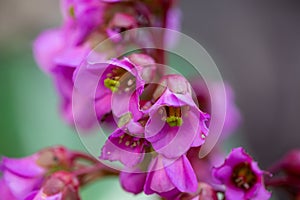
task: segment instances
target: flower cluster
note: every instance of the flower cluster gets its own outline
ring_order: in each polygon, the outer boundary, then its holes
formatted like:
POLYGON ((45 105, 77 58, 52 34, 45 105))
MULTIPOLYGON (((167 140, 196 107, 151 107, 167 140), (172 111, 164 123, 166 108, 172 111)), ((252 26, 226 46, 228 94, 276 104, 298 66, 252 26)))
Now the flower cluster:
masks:
POLYGON ((96 164, 96 172, 101 171, 102 174, 111 174, 116 173, 101 165, 98 164, 97 160, 85 154, 67 149, 60 146, 54 147, 46 148, 30 156, 23 158, 10 158, 4 157, 0 163, 0 171, 3 175, 0 179, 0 191, 1 199, 18 200, 37 200, 44 199, 51 200, 55 199, 59 200, 72 199, 80 199, 79 194, 79 187, 87 184, 86 177, 90 176, 90 172, 93 172, 94 165, 96 164))
MULTIPOLYGON (((106 122, 111 130, 103 146, 99 148, 98 158, 102 161, 120 162, 124 168, 120 174, 120 182, 124 190, 136 194, 143 192, 148 195, 157 194, 163 198, 172 200, 203 199, 218 199, 222 195, 227 199, 250 199, 265 200, 270 198, 271 194, 265 187, 265 172, 260 169, 255 161, 241 148, 235 148, 225 160, 219 144, 205 157, 200 159, 199 152, 209 136, 210 116, 212 110, 211 96, 217 98, 224 88, 221 83, 205 83, 212 84, 210 94, 203 80, 193 79, 190 83, 183 75, 166 73, 166 52, 161 48, 174 42, 171 36, 162 31, 158 34, 153 32, 138 34, 141 28, 149 27, 178 29, 180 13, 174 0, 61 0, 63 20, 61 27, 43 32, 34 43, 34 55, 39 66, 53 79, 61 100, 61 113, 68 123, 84 130, 90 130, 96 125, 106 122), (144 48, 144 44, 159 44, 160 49, 144 48)), ((96 159, 58 147, 43 150, 27 158, 15 159, 3 158, 0 168, 3 174, 0 183, 0 193, 8 199, 79 199, 78 190, 91 180, 118 173, 99 164, 96 159), (77 162, 78 158, 89 160, 92 164, 92 168, 77 162)), ((221 100, 226 102, 225 122, 221 139, 223 140, 237 128, 241 118, 235 104, 232 90, 228 84, 225 88, 226 98, 221 100)), ((298 172, 293 165, 284 164, 284 169, 289 174, 298 172)), ((218 109, 218 105, 214 105, 214 109, 218 109)))
MULTIPOLYGON (((104 45, 96 50, 99 55, 97 62, 106 62, 111 59, 119 56, 120 52, 125 49, 131 44, 139 45, 135 39, 135 35, 131 32, 127 33, 126 31, 136 28, 147 27, 178 28, 177 20, 180 14, 172 0, 136 1, 127 1, 83 0, 61 0, 61 7, 64 20, 61 27, 44 31, 34 42, 33 49, 35 58, 40 67, 53 79, 60 97, 61 105, 61 112, 65 120, 70 124, 75 124, 72 94, 74 87, 74 81, 75 72, 89 52, 97 46, 100 42, 106 41, 104 45)), ((86 129, 94 125, 88 117, 83 117, 79 120, 76 120, 76 125, 81 128, 86 129)), ((102 108, 99 112, 99 118, 102 118, 110 110, 106 108, 102 108)), ((75 110, 82 115, 86 115, 83 105, 79 105, 75 110)), ((154 51, 149 53, 159 57, 154 51)), ((105 84, 112 84, 111 80, 110 82, 105 84)))

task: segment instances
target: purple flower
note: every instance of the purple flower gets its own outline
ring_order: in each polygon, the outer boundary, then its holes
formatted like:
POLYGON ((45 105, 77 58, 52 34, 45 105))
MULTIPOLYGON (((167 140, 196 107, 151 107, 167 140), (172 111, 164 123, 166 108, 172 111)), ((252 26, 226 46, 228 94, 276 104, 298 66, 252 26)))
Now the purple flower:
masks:
POLYGON ((149 171, 145 183, 144 190, 145 194, 151 194, 156 193, 163 197, 168 199, 172 199, 181 192, 185 192, 189 193, 196 192, 197 188, 197 181, 196 176, 188 160, 185 155, 182 156, 175 160, 169 160, 159 155, 153 159, 149 167, 149 171))
MULTIPOLYGON (((49 73, 55 84, 60 97, 61 105, 61 111, 62 115, 66 121, 70 124, 74 124, 72 104, 72 95, 74 86, 73 79, 73 75, 76 69, 90 50, 90 48, 88 44, 83 45, 78 47, 73 47, 67 41, 65 29, 61 29, 45 31, 38 37, 34 43, 34 52, 35 58, 42 69, 48 73, 49 73)), ((77 123, 81 127, 90 127, 90 122, 85 120, 85 117, 77 123)), ((77 112, 84 112, 83 108, 77 112)))
POLYGON ((17 199, 22 199, 28 194, 34 190, 40 187, 44 179, 47 174, 59 169, 67 169, 70 165, 70 153, 65 149, 61 147, 53 147, 41 151, 28 157, 22 158, 9 158, 3 157, 1 164, 1 169, 3 176, 0 182, 3 186, 4 184, 6 189, 2 188, 5 192, 5 193, 13 196, 17 199))
POLYGON ((208 133, 208 130, 205 123, 208 119, 208 115, 199 110, 192 98, 191 93, 191 88, 187 80, 179 75, 166 75, 163 79, 153 95, 155 103, 149 110, 149 119, 145 128, 145 138, 150 141, 155 151, 163 155, 168 158, 177 158, 185 153, 193 146, 200 146, 203 144, 208 133))
POLYGON ((241 147, 232 150, 232 151, 225 161, 224 164, 217 168, 213 168, 213 175, 219 183, 224 184, 226 187, 225 195, 227 200, 242 199, 265 200, 270 198, 271 193, 266 190, 264 186, 264 182, 263 177, 264 173, 253 160, 241 147))
POLYGON ((221 151, 217 147, 213 148, 211 152, 203 158, 199 159, 199 152, 201 147, 195 147, 193 148, 192 148, 188 151, 187 156, 194 170, 197 177, 198 182, 204 182, 209 184, 215 188, 216 189, 223 189, 218 185, 216 185, 214 181, 211 172, 211 168, 212 170, 213 166, 218 166, 222 164, 224 160, 225 157, 221 151))
POLYGON ((78 68, 74 75, 76 91, 86 97, 95 100, 95 110, 99 121, 108 112, 112 111, 115 117, 119 118, 128 113, 135 112, 134 116, 135 120, 140 119, 142 115, 139 110, 139 97, 144 89, 145 79, 149 78, 152 74, 154 69, 154 60, 149 56, 142 54, 134 54, 120 60, 116 59, 113 59, 104 63, 87 63, 78 68))
POLYGON ((140 134, 139 136, 133 135, 131 134, 133 133, 127 133, 123 130, 118 128, 118 129, 111 134, 102 149, 102 152, 100 158, 106 160, 115 161, 119 161, 123 164, 128 167, 132 167, 135 166, 143 161, 145 152, 146 152, 146 148, 149 148, 149 142, 145 140, 142 136, 143 133, 138 133, 140 134))
POLYGON ((78 191, 79 187, 79 182, 75 176, 71 173, 62 171, 55 173, 48 178, 44 183, 42 187, 37 191, 35 191, 28 195, 25 199, 26 200, 38 200, 42 199, 49 200, 62 200, 67 199, 78 200, 80 199, 78 191))
POLYGON ((50 29, 52 30, 47 30, 41 33, 37 39, 35 41, 33 45, 33 51, 35 58, 36 61, 41 68, 43 70, 47 73, 51 72, 55 66, 54 62, 54 58, 61 52, 65 45, 63 32, 59 29, 50 29))
MULTIPOLYGON (((229 84, 225 84, 226 99, 223 100, 226 102, 226 112, 224 125, 222 133, 223 138, 229 135, 235 131, 239 125, 241 121, 241 116, 239 111, 235 104, 235 99, 233 90, 229 84)), ((204 81, 198 78, 194 78, 193 80, 192 78, 191 84, 196 96, 198 105, 200 109, 204 111, 204 112, 211 113, 211 100, 209 100, 213 97, 216 98, 220 95, 217 94, 223 91, 221 91, 222 88, 220 84, 216 83, 210 83, 212 84, 211 88, 213 88, 212 90, 213 94, 210 94, 207 87, 204 82, 204 81)), ((217 104, 215 109, 219 109, 217 104)))
POLYGON ((98 0, 62 0, 62 8, 63 14, 65 21, 66 26, 70 27, 74 33, 75 37, 75 44, 80 45, 85 42, 88 37, 94 31, 103 23, 103 13, 105 8, 105 4, 98 0))

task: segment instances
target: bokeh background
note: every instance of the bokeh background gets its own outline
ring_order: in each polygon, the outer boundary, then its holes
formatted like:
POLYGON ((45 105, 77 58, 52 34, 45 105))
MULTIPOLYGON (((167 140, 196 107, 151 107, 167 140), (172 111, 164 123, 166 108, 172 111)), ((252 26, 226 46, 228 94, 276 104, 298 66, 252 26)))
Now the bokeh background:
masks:
MULTIPOLYGON (((300 78, 300 0, 270 0, 262 1, 258 0, 246 1, 237 0, 225 1, 213 0, 207 1, 197 0, 181 1, 180 3, 182 10, 182 32, 192 37, 205 47, 212 57, 221 71, 223 78, 229 82, 235 90, 237 103, 243 116, 243 123, 238 131, 231 139, 230 145, 236 146, 245 145, 247 149, 259 163, 262 168, 269 166, 290 149, 300 147, 300 78)), ((60 118, 57 105, 58 101, 51 80, 38 69, 32 57, 32 41, 44 29, 59 26, 61 18, 59 7, 59 0, 0 0, 0 122, 0 155, 12 156, 16 157, 28 155, 44 147, 56 144, 63 144, 74 149, 85 150, 74 130, 68 127, 60 118)), ((121 195, 122 199, 133 199, 132 195, 124 194, 114 177, 87 188, 83 192, 83 199, 114 199, 121 195)), ((143 195, 135 199, 146 199, 143 195)))

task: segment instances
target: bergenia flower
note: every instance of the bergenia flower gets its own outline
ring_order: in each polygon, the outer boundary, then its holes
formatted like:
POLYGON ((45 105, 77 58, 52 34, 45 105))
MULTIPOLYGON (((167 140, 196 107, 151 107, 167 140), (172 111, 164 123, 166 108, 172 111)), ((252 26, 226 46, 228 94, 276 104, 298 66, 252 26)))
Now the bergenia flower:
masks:
POLYGON ((123 164, 128 167, 132 167, 135 166, 143 161, 145 153, 146 153, 146 148, 150 148, 149 142, 144 139, 143 137, 143 133, 139 133, 139 136, 128 133, 123 130, 119 128, 111 134, 106 142, 103 147, 101 153, 100 159, 114 161, 119 161, 123 164))
POLYGON ((199 154, 201 147, 193 147, 188 151, 187 156, 194 170, 197 177, 198 182, 204 182, 211 185, 212 186, 216 189, 222 189, 222 187, 218 186, 215 182, 213 178, 211 173, 211 169, 215 166, 219 166, 220 165, 224 162, 225 156, 217 147, 213 148, 211 152, 204 157, 203 158, 199 158, 199 154))
POLYGON ((256 162, 240 147, 233 149, 229 156, 225 160, 224 164, 219 167, 213 169, 213 175, 220 184, 224 184, 226 187, 225 195, 228 200, 244 199, 259 200, 265 200, 270 199, 271 193, 266 190, 264 186, 264 181, 263 177, 264 173, 258 166, 256 162))
POLYGON ((35 191, 28 195, 24 200, 42 200, 40 199, 47 200, 63 200, 67 199, 78 200, 80 199, 78 189, 79 191, 79 182, 76 177, 71 173, 63 171, 60 171, 53 174, 46 180, 41 188, 37 191, 35 191))
POLYGON ((22 158, 11 158, 3 157, 1 164, 1 169, 3 176, 1 181, 1 184, 5 185, 6 189, 10 191, 9 193, 17 199, 22 199, 28 194, 39 187, 42 182, 47 175, 55 171, 62 169, 67 169, 70 167, 71 163, 70 157, 71 155, 69 151, 62 147, 51 147, 43 150, 28 157, 22 158))
MULTIPOLYGON (((226 99, 223 100, 226 102, 226 112, 223 130, 222 131, 222 137, 225 138, 236 130, 241 122, 241 115, 235 103, 235 100, 234 93, 231 87, 227 82, 225 85, 226 99)), ((211 114, 211 97, 218 97, 221 92, 222 89, 221 84, 217 83, 207 83, 212 85, 211 86, 213 94, 210 94, 206 85, 204 81, 198 78, 194 78, 191 82, 191 85, 195 94, 195 96, 197 99, 197 103, 200 109, 207 113, 211 114)), ((218 106, 224 106, 222 105, 215 104, 216 108, 214 109, 218 110, 218 106)))
MULTIPOLYGON (((147 75, 152 73, 152 66, 154 62, 152 58, 143 54, 137 54, 125 57, 122 59, 113 59, 103 63, 87 63, 80 66, 75 73, 74 79, 76 91, 89 97, 95 99, 95 111, 99 120, 108 112, 112 111, 115 116, 119 118, 123 115, 134 111, 139 112, 139 96, 143 91, 145 82, 143 77, 147 78, 147 75), (150 65, 146 65, 147 62, 150 65)), ((136 118, 140 118, 142 116, 135 114, 136 118)))
POLYGON ((185 155, 182 156, 175 160, 169 160, 159 155, 153 159, 149 166, 149 172, 148 172, 145 184, 144 189, 145 194, 151 194, 155 193, 165 198, 170 199, 175 199, 173 198, 182 192, 192 193, 196 192, 198 183, 197 182, 196 176, 188 160, 185 155))
MULTIPOLYGON (((74 86, 73 79, 73 75, 76 69, 80 64, 84 58, 91 50, 88 44, 76 47, 72 47, 68 42, 66 42, 67 37, 64 28, 61 29, 45 31, 38 37, 34 43, 34 49, 33 49, 36 61, 37 61, 41 69, 45 71, 50 75, 54 82, 58 91, 61 103, 61 111, 62 115, 67 122, 72 125, 74 124, 72 104, 72 94, 74 86)), ((89 122, 83 119, 79 122, 77 122, 78 126, 84 127, 90 127, 89 122)))
POLYGON ((80 45, 85 42, 89 35, 94 31, 99 28, 99 26, 103 23, 104 17, 103 18, 105 8, 105 4, 98 0, 63 0, 61 5, 63 14, 65 21, 65 25, 69 27, 73 30, 75 37, 75 44, 80 45))
POLYGON ((153 100, 156 101, 149 109, 149 119, 145 127, 145 137, 152 145, 156 152, 157 152, 168 158, 175 158, 179 157, 188 151, 193 146, 200 146, 203 144, 208 133, 208 129, 205 124, 209 116, 200 110, 192 99, 191 87, 186 79, 179 75, 168 75, 164 77, 153 96, 153 100))

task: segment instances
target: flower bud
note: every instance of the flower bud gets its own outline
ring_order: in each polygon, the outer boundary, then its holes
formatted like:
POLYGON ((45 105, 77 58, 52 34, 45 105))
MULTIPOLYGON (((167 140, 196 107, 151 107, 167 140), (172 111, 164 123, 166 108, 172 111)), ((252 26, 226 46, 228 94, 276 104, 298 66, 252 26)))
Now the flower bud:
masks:
POLYGON ((282 164, 281 164, 284 171, 288 174, 294 176, 299 176, 300 178, 300 149, 295 149, 291 151, 283 158, 282 164))
MULTIPOLYGON (((79 197, 78 191, 79 187, 79 182, 75 176, 71 173, 62 171, 59 171, 50 176, 48 180, 46 181, 42 187, 36 194, 32 199, 32 200, 36 200, 43 199, 50 200, 54 199, 61 200, 68 199, 77 200, 81 199, 79 197)), ((25 199, 28 200, 32 198, 30 198, 25 199)))

